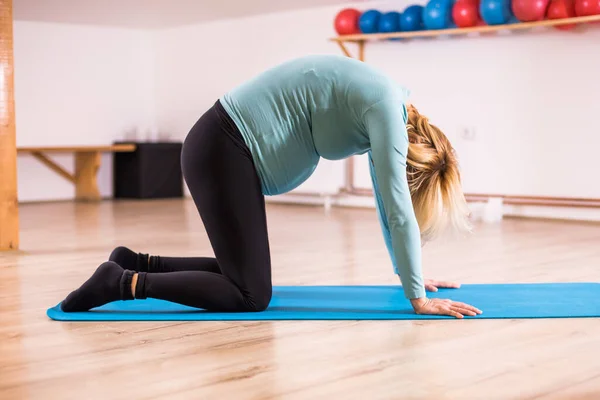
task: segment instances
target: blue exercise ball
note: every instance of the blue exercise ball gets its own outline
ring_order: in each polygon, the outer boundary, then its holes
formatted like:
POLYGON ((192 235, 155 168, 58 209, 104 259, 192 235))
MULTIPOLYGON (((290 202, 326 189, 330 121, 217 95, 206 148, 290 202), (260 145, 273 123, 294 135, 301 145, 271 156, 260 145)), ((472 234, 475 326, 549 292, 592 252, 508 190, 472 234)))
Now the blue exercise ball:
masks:
POLYGON ((509 22, 513 18, 511 7, 511 0, 482 0, 480 6, 480 14, 483 21, 489 25, 496 25, 505 24, 509 22))
POLYGON ((423 6, 419 5, 412 5, 407 7, 404 11, 400 16, 400 31, 417 31, 423 29, 423 22, 422 18, 423 10, 423 6))
POLYGON ((378 30, 382 33, 387 33, 396 32, 400 31, 400 18, 401 14, 398 12, 389 12, 382 15, 379 20, 379 25, 378 30))
MULTIPOLYGON (((510 24, 517 24, 522 22, 520 21, 513 15, 512 14, 507 23, 510 24)), ((511 11, 512 13, 512 8, 511 11)))
POLYGON ((452 9, 454 2, 451 0, 430 0, 423 10, 423 22, 426 29, 433 30, 446 29, 450 27, 453 22, 452 17, 452 9))
POLYGON ((379 25, 379 21, 381 16, 381 12, 377 10, 369 10, 364 12, 359 19, 359 28, 362 33, 369 34, 378 32, 379 25))

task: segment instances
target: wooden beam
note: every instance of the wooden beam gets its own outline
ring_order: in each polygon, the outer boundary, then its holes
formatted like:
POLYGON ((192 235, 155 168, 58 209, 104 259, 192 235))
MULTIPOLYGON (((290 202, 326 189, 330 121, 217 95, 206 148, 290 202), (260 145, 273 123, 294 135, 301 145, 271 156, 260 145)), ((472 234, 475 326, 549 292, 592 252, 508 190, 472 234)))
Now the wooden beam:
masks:
POLYGON ((17 159, 14 103, 13 50, 13 27, 12 0, 0 0, 0 250, 16 250, 19 246, 19 222, 17 192, 17 159))
POLYGON ((329 39, 338 43, 345 42, 357 42, 369 40, 382 40, 396 38, 402 38, 406 39, 456 35, 466 35, 472 33, 489 33, 501 31, 506 31, 525 30, 540 27, 545 27, 574 24, 584 24, 586 23, 600 21, 600 15, 594 15, 590 16, 579 17, 549 20, 499 25, 487 25, 465 28, 434 30, 426 30, 406 32, 367 34, 344 35, 329 39))
POLYGON ((75 177, 59 165, 42 153, 38 152, 32 152, 32 156, 39 160, 41 162, 55 172, 64 178, 73 183, 75 183, 75 177))

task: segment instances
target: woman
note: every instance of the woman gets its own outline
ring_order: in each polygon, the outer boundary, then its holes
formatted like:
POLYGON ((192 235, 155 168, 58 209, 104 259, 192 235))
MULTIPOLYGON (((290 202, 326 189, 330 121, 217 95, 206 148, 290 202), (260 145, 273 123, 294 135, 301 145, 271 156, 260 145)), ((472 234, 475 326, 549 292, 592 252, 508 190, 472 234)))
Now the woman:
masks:
POLYGON ((379 71, 361 62, 341 56, 308 56, 285 63, 269 70, 224 95, 199 119, 186 138, 182 153, 182 166, 185 179, 206 229, 216 258, 170 258, 137 253, 119 246, 83 286, 69 295, 60 305, 65 312, 88 310, 114 300, 156 298, 213 311, 261 311, 268 307, 272 292, 270 255, 265 210, 264 195, 275 195, 295 189, 312 174, 321 158, 336 160, 368 152, 379 219, 394 269, 416 313, 449 315, 460 318, 481 313, 478 309, 464 303, 427 298, 426 290, 459 285, 422 280, 421 271, 421 240, 429 240, 447 223, 459 229, 468 229, 467 208, 461 190, 457 162, 447 138, 413 107, 406 105, 408 92, 379 71))

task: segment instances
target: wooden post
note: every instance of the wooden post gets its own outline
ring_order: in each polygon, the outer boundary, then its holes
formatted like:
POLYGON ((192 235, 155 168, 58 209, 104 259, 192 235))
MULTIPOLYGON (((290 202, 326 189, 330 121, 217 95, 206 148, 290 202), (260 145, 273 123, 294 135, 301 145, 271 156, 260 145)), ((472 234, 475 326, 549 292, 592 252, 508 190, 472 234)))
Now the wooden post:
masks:
POLYGON ((76 200, 81 201, 98 201, 101 199, 97 182, 97 175, 101 162, 101 153, 98 151, 90 151, 88 152, 77 152, 75 156, 75 174, 76 200))
POLYGON ((358 42, 358 46, 359 52, 358 59, 361 61, 365 61, 364 58, 364 52, 365 42, 366 41, 362 40, 358 42))
POLYGON ((19 225, 17 191, 17 164, 16 137, 14 103, 13 52, 13 29, 12 0, 0 0, 0 250, 14 250, 19 248, 19 225))

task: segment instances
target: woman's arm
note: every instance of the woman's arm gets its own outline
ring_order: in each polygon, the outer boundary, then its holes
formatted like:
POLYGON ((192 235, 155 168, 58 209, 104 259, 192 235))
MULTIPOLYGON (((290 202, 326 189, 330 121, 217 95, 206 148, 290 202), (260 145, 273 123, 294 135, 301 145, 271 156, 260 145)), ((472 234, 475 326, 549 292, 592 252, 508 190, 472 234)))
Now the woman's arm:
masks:
MULTIPOLYGON (((384 237, 384 241, 392 263, 395 274, 400 275, 395 258, 390 231, 387 223, 387 219, 376 176, 372 159, 371 152, 369 152, 368 155, 370 171, 370 176, 371 176, 374 195, 376 203, 376 207, 378 218, 382 231, 384 237)), ((424 287, 427 292, 437 292, 439 288, 460 288, 459 284, 453 282, 430 280, 432 279, 424 279, 424 287)))
POLYGON ((363 117, 366 129, 370 137, 371 147, 369 154, 370 169, 377 203, 378 214, 385 240, 395 271, 400 277, 407 298, 413 299, 426 297, 421 268, 421 251, 420 230, 413 209, 406 173, 406 163, 408 148, 408 136, 406 130, 404 109, 401 102, 386 100, 375 104, 366 111, 363 117))
POLYGON ((413 208, 407 176, 406 165, 408 149, 408 136, 406 130, 406 111, 401 102, 387 100, 378 102, 367 110, 363 116, 365 126, 370 138, 371 148, 369 155, 370 170, 379 218, 384 237, 395 271, 399 275, 406 297, 410 299, 414 310, 420 314, 428 314, 449 315, 460 319, 465 315, 474 316, 482 313, 478 309, 467 304, 448 300, 427 299, 421 266, 421 248, 420 231, 413 208))
POLYGON ((387 220, 384 204, 382 200, 373 162, 371 151, 369 151, 368 156, 370 171, 370 173, 376 205, 377 214, 383 235, 385 244, 393 266, 394 273, 400 276, 395 257, 390 231, 387 220))

